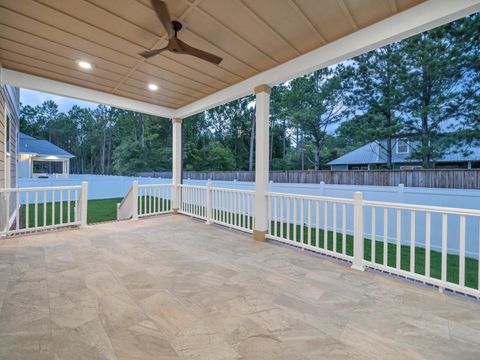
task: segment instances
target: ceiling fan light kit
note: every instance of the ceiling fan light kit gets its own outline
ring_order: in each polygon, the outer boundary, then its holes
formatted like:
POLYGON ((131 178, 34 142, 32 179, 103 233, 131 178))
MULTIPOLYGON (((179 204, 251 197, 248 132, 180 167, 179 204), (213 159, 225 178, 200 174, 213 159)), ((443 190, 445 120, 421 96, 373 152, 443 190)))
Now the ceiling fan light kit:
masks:
POLYGON ((169 51, 176 54, 187 55, 193 56, 217 65, 223 60, 221 57, 191 46, 179 39, 178 40, 177 33, 182 29, 182 25, 179 21, 173 20, 172 22, 168 8, 165 2, 161 0, 151 0, 152 5, 159 19, 166 31, 168 39, 168 44, 164 48, 144 51, 138 54, 147 59, 157 55, 165 51, 169 51))

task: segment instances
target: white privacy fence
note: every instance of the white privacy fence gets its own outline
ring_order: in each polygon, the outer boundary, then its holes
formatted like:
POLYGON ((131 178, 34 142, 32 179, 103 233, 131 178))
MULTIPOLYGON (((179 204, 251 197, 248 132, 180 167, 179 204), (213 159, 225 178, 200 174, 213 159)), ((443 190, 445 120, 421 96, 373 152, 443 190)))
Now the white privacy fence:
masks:
POLYGON ((6 235, 71 226, 84 226, 87 222, 87 199, 88 187, 87 183, 83 183, 79 186, 45 187, 21 188, 12 188, 0 189, 0 211, 1 221, 0 235, 6 235))

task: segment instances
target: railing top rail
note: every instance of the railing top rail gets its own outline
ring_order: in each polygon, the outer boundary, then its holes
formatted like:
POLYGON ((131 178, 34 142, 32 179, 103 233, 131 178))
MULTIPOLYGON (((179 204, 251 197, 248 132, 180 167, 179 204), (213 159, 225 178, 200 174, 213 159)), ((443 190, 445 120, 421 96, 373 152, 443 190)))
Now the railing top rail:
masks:
POLYGON ((181 184, 177 186, 180 186, 178 187, 185 188, 202 189, 206 189, 206 186, 195 185, 191 185, 181 184))
POLYGON ((138 187, 141 188, 145 188, 162 187, 172 187, 175 185, 171 184, 139 184, 138 187))
POLYGON ((332 197, 322 196, 310 195, 296 194, 288 193, 272 192, 268 192, 267 195, 268 196, 283 197, 299 199, 308 200, 314 200, 331 202, 342 203, 353 204, 353 199, 343 198, 332 197))
POLYGON ((19 192, 24 191, 22 192, 38 191, 42 191, 63 190, 81 190, 83 186, 79 185, 74 185, 76 186, 60 186, 38 187, 33 187, 11 188, 0 188, 0 192, 19 192))
POLYGON ((444 213, 473 216, 480 216, 480 210, 473 209, 457 208, 443 207, 427 205, 408 204, 402 203, 395 203, 375 201, 368 201, 364 200, 363 203, 364 206, 380 207, 397 209, 406 210, 414 210, 427 212, 444 213))
POLYGON ((214 191, 233 192, 249 194, 255 194, 255 191, 251 190, 234 189, 230 188, 229 188, 211 187, 210 190, 213 191, 214 191))

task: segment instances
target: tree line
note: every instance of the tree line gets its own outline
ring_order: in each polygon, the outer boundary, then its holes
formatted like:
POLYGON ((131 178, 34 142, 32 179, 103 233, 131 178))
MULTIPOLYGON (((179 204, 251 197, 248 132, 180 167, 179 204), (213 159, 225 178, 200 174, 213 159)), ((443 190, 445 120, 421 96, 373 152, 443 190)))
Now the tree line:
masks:
MULTIPOLYGON (((415 145, 408 154, 427 169, 455 143, 461 152, 468 152, 468 145, 480 143, 480 40, 480 15, 477 14, 369 52, 340 64, 319 70, 272 88, 270 126, 270 162, 272 170, 309 169, 323 169, 330 160, 369 142, 377 142, 386 156, 386 168, 392 168, 392 153, 398 138, 409 138, 415 145)), ((21 131, 38 138, 50 141, 75 155, 71 163, 73 173, 118 174, 131 174, 141 171, 159 171, 171 169, 171 123, 166 119, 100 105, 94 109, 75 106, 68 112, 60 112, 54 101, 47 101, 36 107, 26 105, 21 107, 21 131)), ((254 170, 255 111, 254 96, 247 96, 196 115, 184 120, 184 169, 189 170, 254 170)))

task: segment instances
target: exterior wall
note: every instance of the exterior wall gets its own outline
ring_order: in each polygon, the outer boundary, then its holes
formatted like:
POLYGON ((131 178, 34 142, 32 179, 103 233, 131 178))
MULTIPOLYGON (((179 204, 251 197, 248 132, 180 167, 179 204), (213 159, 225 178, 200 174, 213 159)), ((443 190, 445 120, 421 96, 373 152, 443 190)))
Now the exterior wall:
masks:
MULTIPOLYGON (((0 85, 0 188, 11 187, 17 187, 17 149, 19 130, 19 89, 5 85, 0 85), (5 133, 6 135, 6 118, 8 112, 10 120, 10 156, 7 157, 6 152, 5 133), (10 165, 10 172, 8 177, 6 170, 6 160, 10 165)), ((4 228, 7 215, 5 212, 7 199, 3 195, 0 200, 0 227, 4 228)), ((13 214, 15 207, 15 201, 11 197, 10 202, 9 214, 13 214)))
POLYGON ((348 165, 331 165, 330 168, 330 170, 348 170, 348 165))
POLYGON ((369 170, 369 164, 356 164, 354 165, 348 165, 348 170, 369 170))

